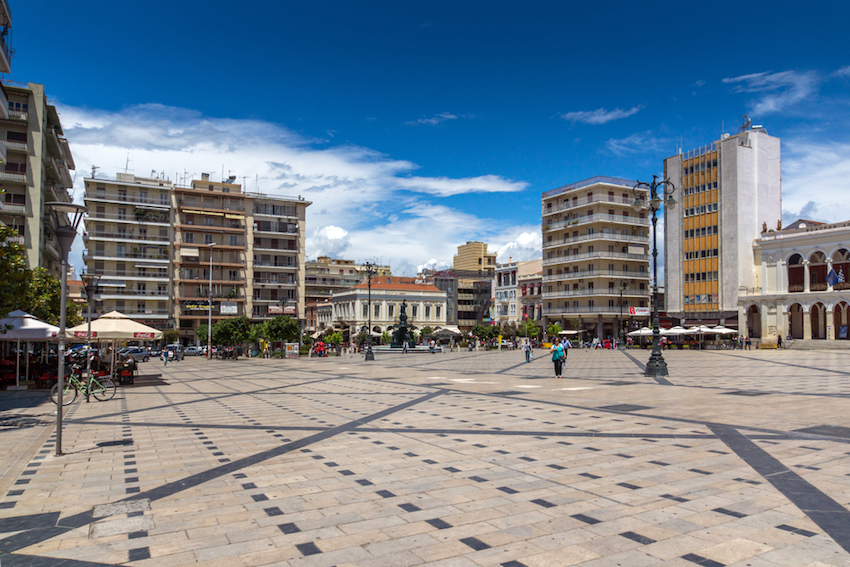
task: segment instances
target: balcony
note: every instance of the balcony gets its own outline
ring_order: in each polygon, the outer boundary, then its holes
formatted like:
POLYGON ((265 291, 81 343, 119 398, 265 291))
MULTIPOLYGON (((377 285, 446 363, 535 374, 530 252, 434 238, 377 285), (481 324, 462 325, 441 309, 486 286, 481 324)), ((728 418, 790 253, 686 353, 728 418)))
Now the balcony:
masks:
POLYGON ((94 269, 93 266, 87 266, 87 271, 104 277, 105 278, 113 278, 111 277, 126 279, 151 281, 155 280, 160 281, 167 281, 171 279, 167 270, 165 273, 151 272, 130 271, 124 270, 120 271, 116 270, 109 270, 105 269, 99 270, 94 269))
MULTIPOLYGON (((244 213, 245 209, 244 204, 240 202, 233 202, 226 204, 219 202, 208 202, 203 201, 199 198, 195 199, 179 198, 178 203, 182 213, 197 214, 214 214, 219 211, 229 211, 244 213)), ((237 198, 243 196, 235 192, 232 197, 237 198)), ((179 191, 186 190, 178 188, 179 191)))
MULTIPOLYGON (((544 292, 542 299, 546 300, 577 297, 591 297, 595 296, 612 297, 620 298, 619 289, 606 287, 594 288, 583 287, 577 290, 571 289, 566 289, 562 291, 544 292)), ((626 290, 622 296, 624 300, 631 298, 647 299, 650 293, 648 289, 644 290, 626 290)))
MULTIPOLYGON (((595 195, 591 197, 583 197, 556 204, 550 207, 542 207, 542 215, 546 215, 576 208, 583 205, 588 205, 601 202, 606 203, 612 203, 622 205, 632 206, 635 199, 634 195, 625 197, 616 195, 612 196, 606 195, 595 195)), ((645 197, 641 197, 641 203, 646 203, 645 197)))
POLYGON ((28 148, 27 143, 23 142, 6 140, 0 140, 0 142, 5 149, 10 150, 22 152, 27 152, 28 148))
MULTIPOLYGON (((620 312, 619 306, 585 306, 575 307, 566 306, 562 307, 555 307, 549 308, 545 306, 542 310, 544 315, 552 316, 578 314, 606 314, 619 316, 620 312)), ((625 312, 624 316, 628 314, 625 312)))
POLYGON ((633 261, 643 261, 648 262, 650 257, 649 254, 634 254, 618 252, 602 251, 597 252, 592 252, 576 254, 556 256, 552 258, 544 258, 542 262, 543 266, 570 263, 576 261, 598 258, 607 259, 615 259, 633 261))
POLYGON ((8 110, 8 115, 9 119, 15 120, 19 120, 27 122, 28 120, 28 112, 21 111, 17 110, 12 110, 8 110))
POLYGON ((543 281, 558 281, 587 278, 617 278, 650 279, 650 272, 607 270, 583 270, 581 271, 566 272, 559 274, 543 275, 543 281))
POLYGON ((167 236, 135 234, 135 230, 129 233, 125 232, 91 231, 84 234, 84 238, 88 238, 129 241, 142 243, 155 242, 170 242, 170 238, 167 236))
POLYGON ((3 211, 7 214, 20 215, 26 215, 26 205, 20 204, 4 203, 4 207, 3 211))
POLYGON ((58 244, 55 240, 51 240, 44 243, 43 249, 53 255, 57 259, 61 259, 62 257, 61 251, 58 244))
POLYGON ((167 263, 169 260, 169 256, 165 254, 153 254, 131 253, 125 252, 119 253, 116 251, 94 250, 96 251, 83 250, 83 260, 96 259, 123 261, 121 260, 145 260, 163 262, 167 263))
POLYGON ((275 247, 271 244, 260 244, 255 241, 253 247, 255 251, 271 252, 282 253, 297 253, 298 249, 288 248, 275 247))
POLYGON ((562 229, 566 227, 581 226, 591 223, 602 222, 609 222, 617 224, 624 224, 646 226, 650 225, 650 219, 632 216, 628 216, 604 214, 600 214, 586 215, 555 222, 548 223, 543 225, 543 232, 562 229))
MULTIPOLYGON (((0 119, 8 119, 9 115, 8 100, 6 95, 5 90, 1 84, 0 87, 0 119)), ((6 0, 0 0, 0 4, 5 4, 6 0)), ((0 71, 1 72, 9 72, 8 71, 0 71)))
POLYGON ((115 309, 132 319, 144 319, 148 318, 155 319, 166 319, 170 317, 172 313, 167 309, 149 309, 139 310, 115 309))
POLYGON ((253 281, 254 285, 270 285, 281 286, 294 287, 299 284, 295 281, 278 280, 274 278, 254 278, 253 281))
POLYGON ((167 290, 162 291, 158 290, 138 290, 115 288, 117 289, 106 291, 102 291, 95 296, 95 299, 101 299, 106 300, 113 299, 136 298, 142 299, 151 298, 157 298, 166 299, 170 296, 167 290))
POLYGON ((12 181, 15 182, 26 183, 26 174, 17 173, 2 171, 0 171, 0 180, 12 181))
POLYGON ((269 269, 286 269, 293 270, 298 269, 298 265, 296 263, 280 264, 276 264, 271 262, 265 261, 254 261, 253 263, 254 267, 261 267, 269 269))
POLYGON ((650 236, 641 236, 622 234, 618 234, 611 232, 593 232, 595 233, 570 237, 566 237, 560 240, 555 240, 543 243, 543 249, 554 248, 568 244, 596 240, 604 240, 618 242, 630 242, 650 244, 650 236))
POLYGON ((67 188, 73 187, 73 181, 71 178, 69 169, 65 161, 61 159, 51 159, 53 166, 57 172, 59 177, 60 184, 67 188))

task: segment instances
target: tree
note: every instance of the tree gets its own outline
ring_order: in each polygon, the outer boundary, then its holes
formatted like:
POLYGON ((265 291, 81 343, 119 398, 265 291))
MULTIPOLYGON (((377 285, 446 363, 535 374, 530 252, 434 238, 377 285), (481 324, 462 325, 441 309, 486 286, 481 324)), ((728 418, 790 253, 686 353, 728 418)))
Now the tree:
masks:
POLYGON ((518 332, 519 335, 523 337, 527 336, 531 338, 539 336, 540 331, 539 327, 532 321, 525 321, 520 324, 518 332))
POLYGON ((266 322, 261 323, 256 323, 251 325, 250 330, 248 334, 248 341, 253 344, 257 344, 263 339, 268 337, 268 331, 266 322))
POLYGON ((274 342, 278 341, 289 342, 297 342, 300 334, 300 327, 297 321, 291 318, 287 315, 280 315, 265 323, 266 329, 266 338, 274 342))
POLYGON ((563 329, 558 323, 550 323, 547 330, 548 337, 554 337, 558 335, 563 329))
POLYGON ((300 342, 303 344, 308 346, 312 345, 313 341, 313 340, 312 336, 306 333, 300 337, 300 342))
MULTIPOLYGON (((21 307, 25 311, 39 319, 54 325, 58 325, 60 321, 61 307, 61 282, 57 276, 48 272, 45 268, 39 267, 32 270, 27 270, 27 284, 21 307)), ((66 302, 66 327, 72 327, 82 323, 79 304, 71 302, 66 302)))
POLYGON ((168 329, 163 331, 164 337, 166 341, 166 344, 171 344, 179 342, 180 334, 179 330, 175 329, 168 329))
POLYGON ((576 317, 568 320, 569 328, 574 330, 578 330, 580 329, 581 321, 578 317, 576 317))
POLYGON ((469 332, 474 336, 481 340, 485 341, 496 337, 500 334, 501 330, 498 326, 490 325, 477 325, 469 332))
POLYGON ((247 342, 250 333, 251 323, 245 316, 225 319, 214 325, 213 332, 214 343, 231 346, 247 342))
POLYGON ((421 332, 422 335, 429 335, 433 332, 431 327, 429 326, 424 326, 426 327, 422 327, 421 332))
POLYGON ((331 345, 336 345, 342 343, 343 336, 341 332, 337 331, 326 336, 325 338, 325 342, 331 345))
POLYGON ((389 334, 386 330, 382 332, 381 338, 382 344, 390 344, 391 340, 390 332, 389 334))
POLYGON ((27 283, 29 275, 26 266, 26 259, 24 246, 10 239, 18 237, 17 231, 3 224, 0 228, 0 264, 3 270, 3 276, 0 280, 0 316, 6 317, 8 313, 23 307, 21 299, 25 296, 27 289, 27 283))
POLYGON ((209 328, 207 324, 201 324, 196 330, 195 334, 196 336, 202 344, 207 344, 209 336, 209 328))

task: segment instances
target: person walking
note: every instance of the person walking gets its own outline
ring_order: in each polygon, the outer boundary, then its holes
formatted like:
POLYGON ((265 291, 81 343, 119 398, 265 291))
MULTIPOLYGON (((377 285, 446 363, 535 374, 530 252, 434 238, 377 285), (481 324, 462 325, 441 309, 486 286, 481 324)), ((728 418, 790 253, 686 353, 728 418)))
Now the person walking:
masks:
POLYGON ((161 358, 163 359, 164 367, 167 367, 168 359, 168 349, 163 349, 162 353, 161 354, 161 358))
POLYGON ((408 344, 407 340, 404 340, 402 343, 402 352, 403 354, 407 354, 408 352, 408 344))
POLYGON ((552 354, 552 360, 554 364, 555 374, 555 378, 561 378, 563 362, 565 358, 565 352, 563 347, 560 343, 557 337, 550 350, 552 354))
POLYGON ((526 362, 528 363, 531 361, 530 356, 531 351, 530 344, 528 341, 522 343, 522 350, 524 351, 526 362))
POLYGON ((751 350, 752 346, 752 342, 750 337, 748 336, 747 335, 745 343, 746 347, 746 350, 751 350))
POLYGON ((782 349, 782 342, 783 340, 780 333, 777 338, 778 348, 778 349, 782 349))

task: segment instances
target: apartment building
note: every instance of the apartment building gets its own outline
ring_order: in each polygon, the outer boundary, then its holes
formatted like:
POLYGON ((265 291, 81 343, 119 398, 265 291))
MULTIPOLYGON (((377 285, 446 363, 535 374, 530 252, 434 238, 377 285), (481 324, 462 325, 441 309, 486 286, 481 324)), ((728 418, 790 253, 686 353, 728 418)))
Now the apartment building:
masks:
POLYGON ((116 310, 152 327, 162 329, 173 328, 175 324, 172 303, 173 286, 172 281, 173 227, 173 184, 167 179, 137 177, 132 174, 118 173, 115 179, 89 178, 84 179, 85 192, 84 201, 89 210, 84 222, 83 241, 86 247, 83 256, 88 273, 101 276, 96 294, 93 313, 100 314, 116 310))
MULTIPOLYGON (((20 236, 18 240, 25 247, 27 268, 43 267, 59 275, 62 251, 54 235, 54 220, 44 203, 51 202, 71 202, 72 178, 70 172, 75 166, 56 108, 48 103, 43 84, 22 84, 4 81, 0 95, 0 156, 1 161, 0 184, 4 194, 0 208, 0 222, 17 230, 20 236)), ((8 47, 2 40, 7 37, 8 24, 0 32, 0 73, 4 67, 8 71, 8 47)), ((5 2, 0 2, 0 26, 10 23, 8 8, 5 2)))
POLYGON ((497 264, 494 286, 494 321, 499 324, 517 324, 523 320, 523 305, 522 298, 529 293, 529 276, 540 276, 542 269, 542 259, 520 262, 513 262, 511 258, 508 263, 497 264))
POLYGON ((636 212, 633 207, 636 199, 646 205, 648 190, 634 190, 635 180, 598 176, 542 193, 543 276, 543 325, 556 322, 566 329, 574 319, 592 337, 602 339, 617 335, 620 307, 620 287, 627 286, 622 296, 624 306, 646 307, 650 305, 650 274, 649 270, 650 222, 646 212, 636 212))
POLYGON ((542 260, 535 260, 536 266, 531 266, 517 277, 517 293, 519 301, 519 306, 518 321, 531 321, 537 323, 542 322, 542 260))
POLYGON ((496 266, 496 253, 488 253, 488 247, 487 243, 476 241, 468 241, 466 244, 458 246, 458 253, 453 258, 453 268, 456 270, 487 272, 494 273, 496 266))
POLYGON ((738 287, 754 287, 753 257, 752 250, 753 242, 760 237, 764 225, 775 227, 781 220, 781 164, 780 139, 769 135, 763 128, 746 123, 737 135, 726 135, 709 145, 673 156, 664 160, 664 174, 676 187, 675 197, 679 204, 671 210, 664 209, 666 308, 668 316, 684 320, 684 324, 717 323, 743 330, 743 322, 738 326, 738 287))

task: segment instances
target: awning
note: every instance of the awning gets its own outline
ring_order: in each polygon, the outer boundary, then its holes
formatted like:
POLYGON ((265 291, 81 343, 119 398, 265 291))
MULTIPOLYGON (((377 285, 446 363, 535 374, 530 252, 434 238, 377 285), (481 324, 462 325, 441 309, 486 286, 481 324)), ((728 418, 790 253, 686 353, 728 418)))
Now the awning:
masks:
POLYGON ((180 253, 181 257, 200 257, 199 249, 191 248, 181 248, 180 253))

